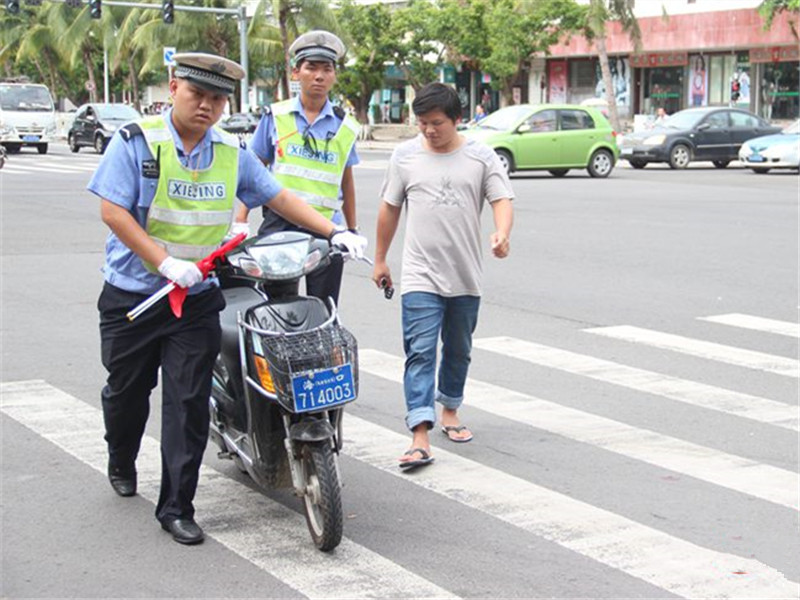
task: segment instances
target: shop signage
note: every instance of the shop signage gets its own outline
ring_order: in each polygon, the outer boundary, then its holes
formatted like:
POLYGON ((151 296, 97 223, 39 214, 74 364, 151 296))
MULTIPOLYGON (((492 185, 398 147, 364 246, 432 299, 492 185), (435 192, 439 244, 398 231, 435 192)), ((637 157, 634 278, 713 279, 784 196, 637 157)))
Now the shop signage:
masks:
POLYGON ((796 46, 785 46, 781 47, 773 47, 750 49, 750 63, 764 63, 777 62, 796 61, 800 60, 800 47, 796 46))
POLYGON ((630 62, 632 67, 641 68, 668 67, 675 66, 683 66, 688 64, 688 54, 685 52, 675 52, 671 53, 655 53, 632 55, 630 62))

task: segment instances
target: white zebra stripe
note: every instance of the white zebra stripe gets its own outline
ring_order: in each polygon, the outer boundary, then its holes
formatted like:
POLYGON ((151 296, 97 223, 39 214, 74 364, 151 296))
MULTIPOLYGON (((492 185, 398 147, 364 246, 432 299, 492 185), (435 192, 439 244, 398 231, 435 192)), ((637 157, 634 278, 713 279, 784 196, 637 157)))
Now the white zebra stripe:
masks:
MULTIPOLYGON (((800 476, 796 473, 771 466, 643 429, 636 428, 614 420, 598 416, 480 381, 468 379, 465 394, 470 406, 499 416, 660 467, 797 510, 799 503, 800 476)), ((359 351, 359 370, 402 384, 404 360, 399 357, 369 349, 359 351)))
POLYGON ((699 317, 700 320, 769 333, 792 337, 796 338, 800 338, 800 323, 783 321, 737 313, 728 314, 704 317, 699 317))
POLYGON ((343 452, 369 465, 469 507, 499 519, 516 527, 685 598, 797 598, 800 587, 777 570, 758 561, 711 550, 669 535, 631 520, 435 447, 436 463, 409 476, 397 469, 397 458, 409 442, 409 437, 398 434, 364 420, 348 415, 345 420, 345 440, 343 452))
MULTIPOLYGON (((204 464, 201 470, 200 489, 195 502, 199 520, 207 535, 309 598, 374 598, 378 589, 385 597, 458 598, 451 593, 370 550, 344 538, 334 554, 320 553, 312 544, 302 516, 242 484, 236 482, 204 464)), ((4 413, 99 472, 105 474, 107 458, 102 415, 100 411, 42 381, 0 383, 0 407, 4 413)), ((154 503, 158 500, 161 464, 158 441, 145 435, 137 462, 139 495, 154 503)))
POLYGON ((504 354, 514 359, 587 377, 597 380, 700 407, 800 432, 800 415, 795 407, 768 399, 669 376, 564 350, 509 337, 474 339, 473 346, 479 349, 504 354))
POLYGON ((711 360, 795 378, 800 378, 800 362, 797 360, 755 351, 743 349, 632 326, 616 326, 584 329, 586 332, 607 337, 669 350, 711 360))

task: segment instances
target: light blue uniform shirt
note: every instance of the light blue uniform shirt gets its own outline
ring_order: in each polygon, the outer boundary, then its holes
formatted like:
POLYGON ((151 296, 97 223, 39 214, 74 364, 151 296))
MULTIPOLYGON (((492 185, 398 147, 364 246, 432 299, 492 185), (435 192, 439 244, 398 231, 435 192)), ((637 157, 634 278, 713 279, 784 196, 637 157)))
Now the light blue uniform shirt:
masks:
MULTIPOLYGON (((296 125, 298 132, 313 136, 318 148, 322 149, 328 136, 333 137, 339 129, 343 121, 333 111, 333 104, 328 99, 316 119, 310 127, 299 96, 292 97, 291 111, 295 114, 296 125)), ((262 161, 269 163, 271 169, 274 163, 275 153, 278 137, 272 113, 263 115, 260 121, 249 146, 262 161)), ((348 156, 346 167, 357 165, 360 161, 354 144, 348 156)), ((265 220, 278 224, 284 221, 276 215, 265 212, 265 220)), ((341 214, 338 210, 332 221, 338 224, 342 221, 341 214)), ((339 191, 339 198, 342 198, 341 185, 339 191)))
MULTIPOLYGON (((143 135, 134 136, 127 141, 118 131, 113 136, 98 167, 86 188, 97 195, 127 209, 142 227, 146 228, 147 214, 157 189, 158 179, 143 177, 142 162, 154 159, 143 135)), ((165 278, 146 270, 140 258, 124 244, 112 231, 106 240, 104 274, 105 280, 116 287, 132 292, 147 294, 152 294, 168 282, 165 278)), ((251 209, 266 204, 283 189, 251 151, 239 149, 237 198, 251 209)), ((184 166, 194 169, 206 169, 211 165, 213 158, 213 144, 221 141, 220 133, 211 127, 187 157, 184 151, 183 144, 172 123, 170 110, 163 115, 173 138, 179 159, 184 166)), ((211 278, 191 288, 190 293, 197 293, 217 283, 211 278)))

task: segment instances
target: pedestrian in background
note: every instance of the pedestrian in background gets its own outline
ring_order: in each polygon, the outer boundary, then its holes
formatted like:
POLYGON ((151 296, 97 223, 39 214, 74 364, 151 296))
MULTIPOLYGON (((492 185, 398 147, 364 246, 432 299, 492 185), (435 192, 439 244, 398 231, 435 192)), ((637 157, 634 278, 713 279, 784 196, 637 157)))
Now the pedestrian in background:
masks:
MULTIPOLYGON (((339 106, 333 106, 328 95, 336 80, 336 64, 345 55, 345 46, 338 37, 328 31, 311 31, 298 37, 290 47, 294 63, 292 74, 300 82, 300 96, 274 104, 262 116, 253 138, 251 148, 281 184, 298 194, 326 218, 340 224, 342 220, 347 229, 357 234, 356 201, 352 167, 359 162, 355 142, 360 129, 359 123, 339 106)), ((306 293, 326 301, 329 297, 338 303, 343 269, 342 256, 333 256, 329 266, 306 277, 306 293)), ((263 220, 258 230, 259 234, 301 229, 265 206, 263 210, 263 220)), ((246 224, 249 210, 243 206, 238 212, 237 221, 246 224)))
POLYGON ((178 543, 193 544, 204 541, 202 529, 195 523, 193 502, 209 428, 208 402, 213 364, 220 348, 219 313, 226 303, 215 281, 205 281, 195 262, 219 246, 231 225, 236 197, 250 208, 267 204, 278 214, 323 236, 333 235, 333 241, 363 251, 366 240, 347 232, 338 234, 331 223, 293 194, 280 186, 252 153, 241 148, 237 138, 213 127, 244 72, 240 65, 223 57, 198 53, 175 54, 176 66, 168 86, 174 106, 161 115, 144 118, 115 132, 87 189, 101 198, 101 217, 111 230, 106 243, 103 289, 99 301, 102 362, 109 374, 101 395, 109 457, 107 474, 113 490, 121 496, 134 496, 137 488, 136 461, 149 412, 149 399, 161 369, 163 391, 162 396, 161 444, 162 481, 155 517, 178 543), (170 281, 188 290, 181 319, 174 317, 166 298, 132 322, 125 314, 170 281))
POLYGON ((445 84, 433 83, 424 86, 411 104, 422 134, 398 146, 392 155, 381 193, 382 200, 378 216, 373 281, 379 286, 393 286, 392 274, 387 263, 387 256, 404 206, 406 210, 406 226, 402 265, 402 324, 405 355, 404 390, 407 411, 406 424, 413 435, 411 446, 399 460, 399 467, 406 470, 432 463, 429 432, 437 420, 435 400, 442 404, 441 423, 443 433, 453 442, 470 442, 473 433, 460 421, 458 410, 461 405, 470 359, 473 333, 477 323, 481 292, 482 260, 480 217, 485 202, 490 202, 496 227, 489 240, 491 252, 499 259, 508 256, 512 219, 512 191, 509 178, 493 150, 478 141, 464 139, 457 131, 462 106, 455 90, 445 84), (441 334, 442 348, 437 377, 437 340, 441 334))

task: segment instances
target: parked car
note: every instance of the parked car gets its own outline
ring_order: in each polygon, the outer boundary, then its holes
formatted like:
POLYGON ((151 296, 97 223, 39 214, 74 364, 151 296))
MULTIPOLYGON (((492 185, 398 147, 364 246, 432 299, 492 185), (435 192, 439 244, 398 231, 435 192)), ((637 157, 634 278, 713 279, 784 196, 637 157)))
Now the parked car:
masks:
POLYGON ((236 113, 219 122, 219 127, 230 133, 237 134, 250 134, 254 132, 257 127, 259 120, 259 116, 249 113, 236 113))
POLYGON ((477 139, 492 147, 509 173, 520 170, 546 170, 556 177, 564 176, 571 168, 586 168, 591 176, 603 178, 610 174, 619 156, 616 135, 608 121, 596 107, 568 105, 523 105, 509 106, 498 110, 468 129, 461 133, 467 137, 477 139))
POLYGON ((797 120, 778 134, 754 138, 743 143, 739 151, 739 159, 745 166, 750 168, 756 173, 763 174, 775 168, 800 170, 800 120, 797 120))
POLYGON ((733 160, 737 159, 740 146, 746 141, 756 137, 779 132, 780 128, 772 126, 765 120, 745 110, 719 107, 701 107, 686 109, 673 114, 649 130, 625 135, 620 154, 635 168, 640 169, 652 162, 667 162, 672 169, 684 169, 693 161, 710 161, 718 168, 725 168, 733 160))
POLYGON ((134 108, 125 104, 115 103, 101 104, 85 104, 78 109, 67 136, 69 149, 76 154, 82 146, 89 146, 94 148, 98 154, 102 154, 115 130, 129 122, 140 118, 142 116, 134 108))

